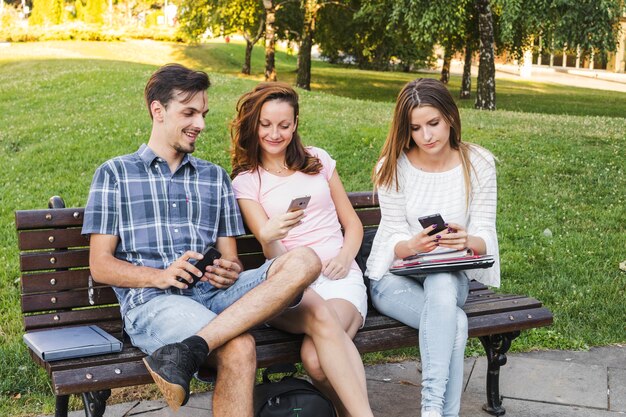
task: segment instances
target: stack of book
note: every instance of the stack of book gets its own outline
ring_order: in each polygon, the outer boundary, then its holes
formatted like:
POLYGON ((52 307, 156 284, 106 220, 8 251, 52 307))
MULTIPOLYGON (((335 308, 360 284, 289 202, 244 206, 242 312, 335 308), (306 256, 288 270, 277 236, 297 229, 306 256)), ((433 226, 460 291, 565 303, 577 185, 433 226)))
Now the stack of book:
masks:
POLYGON ((396 275, 421 275, 438 272, 449 272, 468 269, 483 268, 488 268, 492 266, 495 261, 492 255, 475 255, 471 249, 465 249, 461 250, 442 250, 434 252, 421 253, 396 261, 389 270, 396 275))

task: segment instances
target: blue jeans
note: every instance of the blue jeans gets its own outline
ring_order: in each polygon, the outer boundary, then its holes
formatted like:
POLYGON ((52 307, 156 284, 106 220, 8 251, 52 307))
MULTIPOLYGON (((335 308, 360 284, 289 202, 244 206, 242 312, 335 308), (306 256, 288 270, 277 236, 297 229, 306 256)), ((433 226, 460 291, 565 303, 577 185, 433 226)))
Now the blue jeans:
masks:
POLYGON ((403 323, 419 330, 419 345, 422 364, 422 411, 435 410, 447 417, 458 417, 463 384, 464 352, 468 335, 467 318, 462 308, 467 298, 469 290, 469 282, 467 276, 462 272, 432 274, 425 276, 398 276, 387 272, 379 281, 370 280, 370 286, 373 305, 378 311, 403 323))
POLYGON ((195 334, 213 320, 216 316, 266 279, 267 270, 273 261, 267 261, 259 268, 242 272, 234 284, 226 289, 217 289, 210 284, 201 282, 188 291, 191 295, 182 295, 167 293, 154 298, 130 310, 124 318, 124 328, 131 340, 132 344, 148 354, 167 344, 179 342, 195 334))

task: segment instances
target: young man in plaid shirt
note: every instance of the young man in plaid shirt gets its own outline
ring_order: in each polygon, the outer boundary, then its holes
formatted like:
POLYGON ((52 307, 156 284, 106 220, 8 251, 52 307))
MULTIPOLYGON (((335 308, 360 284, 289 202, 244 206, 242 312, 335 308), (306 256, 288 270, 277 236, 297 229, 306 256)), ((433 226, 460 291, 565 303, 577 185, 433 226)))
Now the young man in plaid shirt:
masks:
POLYGON ((205 127, 204 119, 208 111, 207 90, 210 84, 206 73, 191 70, 175 63, 160 68, 152 75, 145 88, 145 97, 152 122, 151 138, 134 153, 110 159, 97 169, 93 179, 85 212, 83 234, 90 235, 90 268, 94 280, 113 286, 120 304, 125 329, 133 344, 148 354, 144 362, 171 407, 176 410, 188 401, 190 380, 207 358, 218 368, 213 403, 214 416, 251 416, 256 364, 254 339, 245 331, 270 319, 298 301, 305 288, 320 274, 320 259, 308 248, 296 249, 253 270, 244 271, 237 255, 235 236, 243 234, 244 229, 228 176, 223 168, 192 156, 199 135, 205 127), (215 246, 223 255, 203 272, 193 266, 208 246, 215 246), (188 287, 194 275, 202 278, 192 289, 188 287))

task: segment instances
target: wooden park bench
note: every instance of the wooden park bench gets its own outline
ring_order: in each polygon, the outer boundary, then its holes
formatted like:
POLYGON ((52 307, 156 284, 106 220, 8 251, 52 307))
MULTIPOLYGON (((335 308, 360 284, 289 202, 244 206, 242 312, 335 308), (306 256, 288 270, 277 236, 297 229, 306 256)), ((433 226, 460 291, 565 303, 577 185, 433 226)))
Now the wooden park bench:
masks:
MULTIPOLYGON (((83 208, 65 208, 62 198, 52 197, 48 209, 15 211, 20 253, 21 285, 21 300, 25 332, 70 326, 96 324, 124 342, 123 351, 119 353, 50 362, 44 361, 31 351, 31 358, 48 372, 51 379, 56 402, 56 417, 67 416, 68 402, 70 394, 82 394, 86 417, 103 415, 111 389, 154 382, 142 362, 143 353, 132 345, 122 332, 122 322, 117 300, 111 287, 98 284, 90 278, 88 241, 81 233, 83 218, 83 208)), ((477 282, 471 282, 469 298, 464 308, 469 319, 469 336, 479 338, 486 351, 488 363, 486 386, 487 402, 483 408, 492 415, 504 415, 499 392, 499 369, 507 362, 506 354, 512 342, 522 330, 550 325, 553 319, 551 312, 536 299, 524 296, 495 293, 477 282)), ((371 306, 365 325, 357 334, 354 342, 361 353, 417 346, 417 331, 376 312, 371 306)), ((262 327, 252 331, 257 343, 257 367, 265 367, 274 363, 299 362, 299 348, 301 336, 293 335, 274 329, 262 327)), ((375 227, 380 222, 380 212, 376 197, 369 192, 349 193, 350 199, 366 229, 375 227)), ((253 236, 238 237, 238 248, 241 260, 246 268, 253 268, 264 261, 260 246, 253 236)))

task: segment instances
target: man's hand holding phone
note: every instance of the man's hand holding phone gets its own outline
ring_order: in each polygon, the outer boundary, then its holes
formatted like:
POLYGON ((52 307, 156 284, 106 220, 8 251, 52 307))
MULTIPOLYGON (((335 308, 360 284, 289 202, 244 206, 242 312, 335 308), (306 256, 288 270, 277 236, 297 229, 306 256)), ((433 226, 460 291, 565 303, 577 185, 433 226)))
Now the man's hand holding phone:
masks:
POLYGON ((225 260, 221 260, 221 253, 213 247, 209 247, 203 255, 194 251, 187 251, 166 269, 161 272, 165 280, 165 286, 157 286, 161 288, 175 287, 181 289, 192 288, 196 285, 198 281, 208 281, 219 288, 232 285, 238 276, 241 268, 237 263, 225 260), (177 283, 170 283, 174 279, 177 283), (197 263, 192 261, 197 259, 197 263))
POLYGON ((196 268, 194 260, 200 260, 203 258, 203 254, 193 251, 187 251, 165 269, 161 270, 154 285, 156 288, 166 289, 172 287, 184 289, 195 279, 200 280, 205 273, 196 268))
POLYGON ((240 263, 221 258, 216 260, 213 264, 207 267, 205 276, 208 276, 209 283, 219 289, 227 288, 234 284, 238 278, 240 273, 242 271, 240 263))

